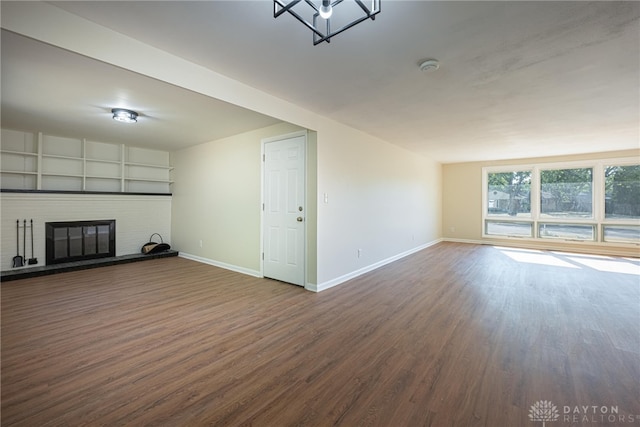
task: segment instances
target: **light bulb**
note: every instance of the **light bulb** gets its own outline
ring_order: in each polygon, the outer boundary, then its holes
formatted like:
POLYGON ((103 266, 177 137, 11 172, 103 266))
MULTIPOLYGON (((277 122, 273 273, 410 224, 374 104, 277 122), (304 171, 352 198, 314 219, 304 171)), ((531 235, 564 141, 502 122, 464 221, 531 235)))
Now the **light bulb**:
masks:
POLYGON ((137 122, 138 113, 134 111, 125 109, 115 108, 112 109, 113 119, 121 122, 128 123, 133 123, 137 122))
POLYGON ((332 13, 332 7, 330 3, 330 0, 323 0, 320 8, 319 11, 320 16, 324 19, 328 19, 331 17, 332 13))

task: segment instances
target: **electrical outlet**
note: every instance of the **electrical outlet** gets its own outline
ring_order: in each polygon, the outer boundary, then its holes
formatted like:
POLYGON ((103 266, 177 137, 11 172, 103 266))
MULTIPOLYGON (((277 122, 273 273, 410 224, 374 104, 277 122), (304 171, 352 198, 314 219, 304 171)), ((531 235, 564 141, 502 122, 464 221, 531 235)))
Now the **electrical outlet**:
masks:
POLYGON ((453 234, 456 230, 455 227, 450 227, 450 230, 453 234))
POLYGON ((357 252, 357 257, 359 258, 361 257, 362 249, 358 249, 357 252))
POLYGON ((202 248, 203 246, 203 241, 201 240, 199 240, 199 247, 202 248))

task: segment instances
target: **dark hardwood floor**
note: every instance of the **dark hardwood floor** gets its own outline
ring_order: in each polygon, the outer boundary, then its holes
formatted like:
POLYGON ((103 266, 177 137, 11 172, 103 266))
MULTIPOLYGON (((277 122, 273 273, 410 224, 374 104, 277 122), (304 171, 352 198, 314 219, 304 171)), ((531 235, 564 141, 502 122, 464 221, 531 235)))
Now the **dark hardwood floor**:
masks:
POLYGON ((176 257, 7 282, 1 285, 1 426, 208 426, 442 426, 540 427, 545 415, 548 427, 640 425, 640 263, 634 259, 551 253, 451 243, 442 243, 319 294, 279 282, 246 276, 176 257), (531 413, 533 404, 548 400, 557 408, 548 415, 531 413))

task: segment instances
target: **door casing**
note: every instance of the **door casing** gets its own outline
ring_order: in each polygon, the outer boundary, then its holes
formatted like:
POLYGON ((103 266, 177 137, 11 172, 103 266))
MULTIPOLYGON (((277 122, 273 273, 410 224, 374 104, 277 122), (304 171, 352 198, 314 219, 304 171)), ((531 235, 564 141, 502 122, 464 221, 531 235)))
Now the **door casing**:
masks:
POLYGON ((266 182, 265 178, 266 168, 266 163, 265 159, 266 147, 268 143, 290 139, 299 137, 303 137, 304 151, 304 183, 303 187, 304 191, 303 214, 303 244, 298 253, 303 264, 303 283, 296 283, 294 284, 306 287, 307 281, 307 229, 308 225, 306 208, 307 210, 307 199, 308 193, 307 189, 308 153, 308 132, 305 130, 263 139, 261 141, 261 219, 260 248, 261 246, 260 269, 261 274, 264 278, 265 250, 265 233, 267 232, 265 224, 265 208, 266 182))

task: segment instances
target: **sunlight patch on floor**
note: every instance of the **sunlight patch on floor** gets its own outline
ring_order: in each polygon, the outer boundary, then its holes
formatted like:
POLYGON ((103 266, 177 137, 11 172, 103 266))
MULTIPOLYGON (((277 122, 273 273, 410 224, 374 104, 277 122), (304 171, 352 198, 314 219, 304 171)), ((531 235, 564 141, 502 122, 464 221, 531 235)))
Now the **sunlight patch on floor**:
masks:
POLYGON ((605 259, 597 259, 578 257, 570 256, 572 257, 567 257, 572 261, 581 264, 599 271, 619 273, 640 275, 640 266, 622 259, 617 260, 613 259, 609 260, 605 259))
POLYGON ((581 268, 574 264, 561 260, 560 258, 548 253, 533 253, 522 251, 514 251, 510 250, 501 250, 501 252, 517 262, 520 262, 536 264, 569 268, 581 268))
POLYGON ((628 258, 589 254, 582 254, 554 251, 547 251, 532 249, 515 248, 495 246, 500 252, 517 262, 569 268, 577 269, 586 267, 599 271, 616 273, 631 274, 640 276, 640 260, 633 258, 628 258))
POLYGON ((606 260, 615 259, 614 257, 610 256, 602 255, 577 253, 573 252, 572 252, 550 251, 550 253, 560 256, 569 257, 575 257, 577 256, 583 258, 608 259, 606 260))

